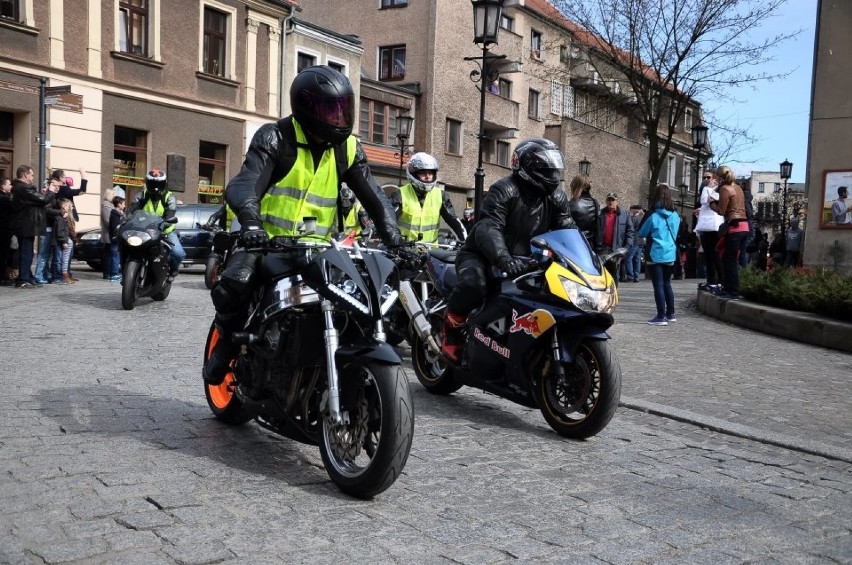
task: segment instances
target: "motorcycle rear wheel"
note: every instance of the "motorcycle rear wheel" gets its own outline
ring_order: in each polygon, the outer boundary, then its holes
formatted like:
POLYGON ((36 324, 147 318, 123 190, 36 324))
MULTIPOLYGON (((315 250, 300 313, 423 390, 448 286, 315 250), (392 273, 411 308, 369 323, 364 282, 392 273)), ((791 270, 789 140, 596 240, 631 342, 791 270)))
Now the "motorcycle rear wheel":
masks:
POLYGON ((401 366, 367 362, 362 366, 341 375, 341 379, 356 379, 360 383, 356 394, 350 395, 357 399, 354 405, 340 408, 349 412, 349 424, 333 424, 327 417, 323 418, 322 435, 319 447, 326 471, 341 491, 357 498, 369 499, 390 487, 400 475, 408 457, 412 444, 414 428, 414 415, 410 387, 401 366))
MULTIPOLYGON (((252 419, 252 415, 245 410, 244 403, 235 395, 235 377, 233 372, 229 372, 221 384, 217 385, 205 384, 205 394, 208 405, 216 418, 227 424, 235 426, 241 425, 252 419)), ((214 324, 211 328, 208 335, 203 356, 203 361, 205 364, 220 337, 219 331, 214 324)))
POLYGON ((218 282, 220 275, 220 264, 221 258, 215 254, 211 254, 207 260, 205 268, 205 276, 204 278, 206 289, 212 289, 214 285, 218 282))
POLYGON ((124 267, 124 272, 122 276, 122 307, 126 310, 132 310, 140 294, 139 290, 144 282, 143 278, 144 274, 141 263, 137 260, 128 260, 124 267))
POLYGON ((600 432, 613 418, 620 398, 621 380, 621 369, 609 341, 585 340, 576 349, 574 363, 562 363, 566 378, 562 381, 552 366, 553 358, 547 355, 543 364, 539 364, 542 373, 536 378, 533 390, 538 405, 546 421, 561 436, 576 439, 588 438, 600 432))

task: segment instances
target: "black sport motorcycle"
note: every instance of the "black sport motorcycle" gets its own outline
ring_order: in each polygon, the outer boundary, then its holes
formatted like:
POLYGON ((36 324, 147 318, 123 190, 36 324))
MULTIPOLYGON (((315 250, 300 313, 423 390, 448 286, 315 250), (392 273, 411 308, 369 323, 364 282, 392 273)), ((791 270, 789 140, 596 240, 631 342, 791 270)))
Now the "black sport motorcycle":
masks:
POLYGON ((150 297, 157 302, 167 299, 171 289, 169 258, 171 251, 171 246, 165 238, 164 230, 168 225, 178 222, 176 217, 165 220, 157 214, 143 210, 138 210, 119 227, 118 237, 121 246, 122 268, 122 307, 126 310, 132 310, 140 297, 150 297))
MULTIPOLYGON (((252 419, 271 431, 303 443, 318 445, 327 473, 342 491, 359 498, 369 498, 389 488, 401 474, 413 441, 414 415, 410 387, 401 366, 401 358, 385 340, 382 318, 398 296, 386 283, 396 265, 382 251, 315 242, 294 237, 275 237, 263 251, 258 286, 251 303, 250 315, 244 329, 231 337, 242 349, 231 363, 232 370, 220 385, 204 385, 208 406, 218 419, 230 425, 241 425, 252 419)), ((221 334, 214 324, 210 330, 205 348, 205 363, 221 334)))
POLYGON ((205 274, 204 279, 206 288, 212 289, 218 281, 225 267, 228 258, 233 248, 237 241, 239 233, 235 232, 230 233, 216 226, 212 226, 207 224, 202 225, 198 224, 200 228, 209 231, 213 234, 212 241, 212 246, 205 263, 205 274))
POLYGON ((489 292, 483 306, 471 313, 462 331, 465 343, 458 364, 451 363, 440 351, 440 338, 447 298, 456 283, 455 252, 430 251, 427 270, 440 299, 423 302, 409 281, 401 281, 400 300, 408 312, 416 333, 412 351, 412 361, 418 380, 431 394, 448 395, 466 385, 487 391, 527 407, 539 409, 550 426, 561 436, 578 439, 590 437, 602 430, 614 416, 620 397, 621 371, 606 331, 613 323, 612 311, 619 300, 614 280, 578 229, 564 229, 543 234, 531 240, 532 256, 531 271, 513 280, 498 276, 489 281, 489 292))

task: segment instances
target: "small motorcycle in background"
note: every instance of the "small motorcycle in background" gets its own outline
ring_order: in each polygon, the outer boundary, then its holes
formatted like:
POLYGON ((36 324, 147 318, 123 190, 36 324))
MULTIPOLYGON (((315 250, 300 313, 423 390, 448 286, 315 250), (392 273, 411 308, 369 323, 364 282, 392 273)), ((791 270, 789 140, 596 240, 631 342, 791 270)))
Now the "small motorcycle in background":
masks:
POLYGON ((166 240, 163 232, 167 225, 177 223, 177 216, 165 221, 157 214, 138 209, 119 229, 118 238, 122 249, 121 254, 123 260, 122 277, 122 307, 126 310, 132 310, 140 297, 150 297, 157 302, 167 299, 171 288, 169 258, 171 251, 171 246, 166 240))
POLYGON ((205 274, 204 279, 206 288, 211 289, 215 286, 224 270, 229 256, 239 236, 238 232, 228 232, 215 225, 204 224, 199 226, 200 228, 213 233, 212 244, 210 251, 205 264, 205 274))

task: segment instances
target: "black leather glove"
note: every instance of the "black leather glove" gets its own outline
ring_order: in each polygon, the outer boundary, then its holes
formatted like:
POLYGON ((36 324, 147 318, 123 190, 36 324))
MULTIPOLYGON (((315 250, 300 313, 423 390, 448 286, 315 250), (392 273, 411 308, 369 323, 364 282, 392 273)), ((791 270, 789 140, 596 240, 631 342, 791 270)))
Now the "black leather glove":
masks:
POLYGON ((501 258, 497 266, 502 271, 510 278, 516 278, 525 272, 527 266, 521 260, 510 257, 506 258, 501 258))
POLYGON ((423 264, 425 257, 413 250, 406 247, 394 247, 389 250, 397 258, 396 263, 398 268, 404 270, 418 270, 423 264))
POLYGON ((245 248, 249 249, 254 248, 262 248, 267 244, 269 239, 268 235, 263 227, 261 222, 257 220, 248 220, 245 222, 241 222, 240 240, 245 248))

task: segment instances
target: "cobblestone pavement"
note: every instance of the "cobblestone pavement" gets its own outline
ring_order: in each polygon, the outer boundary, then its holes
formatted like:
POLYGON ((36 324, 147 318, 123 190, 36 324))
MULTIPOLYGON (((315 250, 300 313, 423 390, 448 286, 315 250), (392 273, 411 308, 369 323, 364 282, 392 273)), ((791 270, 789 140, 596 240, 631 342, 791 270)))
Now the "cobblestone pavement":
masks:
POLYGON ((726 423, 717 429, 741 426, 845 450, 850 448, 850 355, 765 336, 704 317, 688 307, 695 283, 677 282, 678 322, 662 329, 642 324, 653 312, 650 283, 625 286, 612 335, 624 372, 623 405, 610 425, 598 436, 581 442, 559 439, 536 412, 467 388, 448 398, 430 396, 411 377, 416 409, 415 440, 405 472, 392 488, 368 503, 340 495, 326 475, 317 449, 280 438, 253 424, 229 429, 210 417, 200 382, 200 354, 213 311, 200 272, 181 274, 165 303, 143 299, 131 313, 121 310, 118 288, 82 267, 78 285, 26 290, 0 288, 2 382, 6 391, 0 405, 0 563, 327 563, 337 560, 359 563, 852 563, 852 465, 841 457, 821 456, 732 435, 628 407, 643 404, 726 423))

